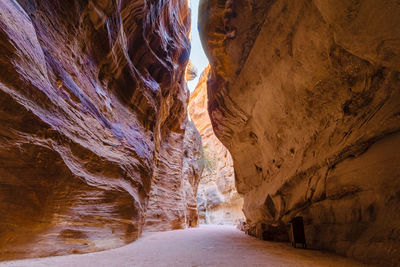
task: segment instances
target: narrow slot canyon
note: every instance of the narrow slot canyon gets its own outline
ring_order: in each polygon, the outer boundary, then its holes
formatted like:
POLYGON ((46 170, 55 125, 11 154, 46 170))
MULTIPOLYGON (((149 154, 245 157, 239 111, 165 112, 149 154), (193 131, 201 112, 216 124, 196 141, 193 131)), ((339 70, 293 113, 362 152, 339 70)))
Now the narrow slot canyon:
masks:
POLYGON ((243 203, 243 199, 236 190, 235 185, 235 178, 232 158, 229 152, 218 139, 213 132, 211 122, 208 113, 207 102, 207 79, 209 75, 209 67, 207 67, 200 76, 198 84, 192 93, 189 100, 188 111, 190 118, 201 135, 202 141, 202 157, 200 162, 203 169, 198 187, 197 197, 197 201, 199 221, 202 224, 231 225, 236 226, 246 219, 242 211, 243 203))
POLYGON ((0 0, 0 266, 400 266, 400 3, 396 0, 335 1, 326 0, 0 0))

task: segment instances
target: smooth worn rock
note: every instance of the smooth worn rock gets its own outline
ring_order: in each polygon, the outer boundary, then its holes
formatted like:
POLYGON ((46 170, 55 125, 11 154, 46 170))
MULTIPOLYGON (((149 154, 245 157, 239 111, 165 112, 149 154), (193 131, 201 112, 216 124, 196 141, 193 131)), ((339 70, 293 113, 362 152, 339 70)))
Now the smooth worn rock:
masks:
POLYGON ((197 199, 200 222, 208 224, 228 224, 235 225, 245 218, 242 211, 243 203, 243 198, 237 192, 235 186, 235 178, 232 159, 229 152, 216 137, 213 131, 207 109, 207 81, 209 73, 209 66, 203 72, 198 84, 195 90, 191 94, 188 108, 190 116, 200 133, 203 144, 203 160, 204 170, 200 182, 198 190, 197 199))
MULTIPOLYGON (((36 257, 95 251, 120 246, 138 238, 145 223, 147 209, 151 211, 155 202, 166 203, 175 196, 162 193, 182 183, 182 174, 185 130, 187 122, 186 108, 189 95, 185 80, 185 71, 189 53, 190 13, 187 0, 158 1, 76 0, 1 0, 0 5, 0 260, 15 258, 36 257), (168 179, 170 184, 159 182, 168 179)), ((181 218, 181 214, 187 214, 187 204, 193 207, 195 188, 177 186, 175 193, 183 196, 180 206, 158 210, 171 224, 166 229, 183 228, 188 221, 195 221, 195 213, 186 216, 192 219, 181 218), (184 220, 178 224, 171 223, 177 220, 184 220)), ((199 152, 191 152, 184 160, 191 161, 189 157, 199 152)))
POLYGON ((295 216, 303 216, 308 247, 331 250, 367 262, 383 265, 400 265, 400 158, 398 152, 400 148, 400 60, 400 6, 398 1, 324 1, 320 0, 234 1, 205 0, 200 3, 199 19, 202 41, 211 64, 210 77, 208 84, 208 108, 215 134, 232 154, 238 192, 244 195, 244 212, 251 231, 262 238, 274 240, 288 240, 288 221, 295 216))

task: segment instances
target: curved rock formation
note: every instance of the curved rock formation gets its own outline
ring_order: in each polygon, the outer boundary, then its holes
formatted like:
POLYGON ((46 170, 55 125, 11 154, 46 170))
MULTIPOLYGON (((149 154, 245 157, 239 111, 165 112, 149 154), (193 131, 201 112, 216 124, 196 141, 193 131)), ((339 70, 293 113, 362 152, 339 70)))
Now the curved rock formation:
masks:
POLYGON ((289 0, 261 1, 207 0, 201 2, 199 13, 200 29, 204 46, 211 65, 210 79, 208 83, 209 111, 215 134, 230 151, 234 161, 237 191, 244 195, 244 212, 250 227, 250 233, 270 240, 288 240, 287 222, 297 214, 304 217, 307 243, 310 247, 327 249, 368 262, 392 265, 400 264, 400 142, 400 40, 400 6, 398 1, 355 1, 289 0))
POLYGON ((197 70, 196 68, 191 61, 192 60, 189 60, 187 66, 186 73, 185 77, 186 75, 186 81, 190 81, 194 80, 197 76, 197 70))
MULTIPOLYGON (((149 203, 153 203, 159 192, 169 189, 161 181, 167 178, 177 184, 181 184, 188 94, 185 81, 185 70, 190 50, 188 35, 190 28, 190 12, 186 0, 157 1, 93 0, 84 1, 76 0, 60 1, 48 0, 0 0, 0 239, 0 259, 46 256, 93 251, 119 246, 136 239, 141 233, 149 203), (174 160, 168 157, 169 151, 174 151, 174 160)), ((189 209, 182 205, 172 210, 163 210, 170 221, 176 220, 189 209)), ((175 188, 181 194, 189 198, 196 192, 181 192, 188 186, 175 188)), ((185 226, 185 218, 181 224, 169 228, 185 226)), ((193 205, 194 197, 186 202, 193 205)))
POLYGON ((243 200, 236 191, 235 184, 235 178, 232 159, 230 153, 214 135, 207 109, 207 81, 209 73, 209 66, 203 72, 196 88, 191 94, 188 108, 189 114, 201 135, 203 146, 203 165, 206 165, 204 169, 198 189, 197 200, 199 212, 199 218, 201 223, 212 224, 238 224, 244 217, 242 210, 243 204, 243 200))

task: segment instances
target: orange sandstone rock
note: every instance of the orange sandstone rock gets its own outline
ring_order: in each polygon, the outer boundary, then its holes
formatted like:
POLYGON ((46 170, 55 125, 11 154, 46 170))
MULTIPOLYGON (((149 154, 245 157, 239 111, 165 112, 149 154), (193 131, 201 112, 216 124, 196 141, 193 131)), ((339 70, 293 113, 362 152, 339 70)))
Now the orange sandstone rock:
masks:
POLYGON ((196 207, 196 198, 197 188, 200 178, 202 169, 198 162, 201 156, 201 141, 200 136, 192 122, 189 121, 186 126, 186 130, 185 135, 170 134, 159 155, 157 163, 155 163, 158 167, 153 175, 153 180, 148 207, 144 231, 150 232, 157 231, 162 231, 198 226, 198 219, 196 207))
POLYGON ((293 216, 304 216, 307 243, 310 247, 330 250, 371 263, 394 265, 400 265, 400 159, 399 155, 400 135, 400 60, 400 6, 397 1, 324 1, 320 0, 234 1, 205 0, 201 2, 199 13, 200 32, 211 66, 208 84, 208 108, 215 134, 232 154, 238 192, 244 196, 244 212, 250 227, 249 232, 264 239, 288 240, 287 225, 293 216))

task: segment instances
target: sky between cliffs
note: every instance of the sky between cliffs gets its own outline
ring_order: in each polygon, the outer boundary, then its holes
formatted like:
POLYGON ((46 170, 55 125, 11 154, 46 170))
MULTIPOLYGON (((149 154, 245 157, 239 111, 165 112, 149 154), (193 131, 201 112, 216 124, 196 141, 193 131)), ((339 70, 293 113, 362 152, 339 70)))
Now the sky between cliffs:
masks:
POLYGON ((191 26, 192 42, 191 53, 190 58, 193 64, 196 68, 198 73, 197 77, 193 80, 188 82, 188 86, 191 93, 195 88, 198 83, 200 75, 205 68, 208 64, 208 60, 205 54, 200 40, 198 28, 198 12, 199 0, 190 0, 190 5, 192 13, 192 22, 191 26))

